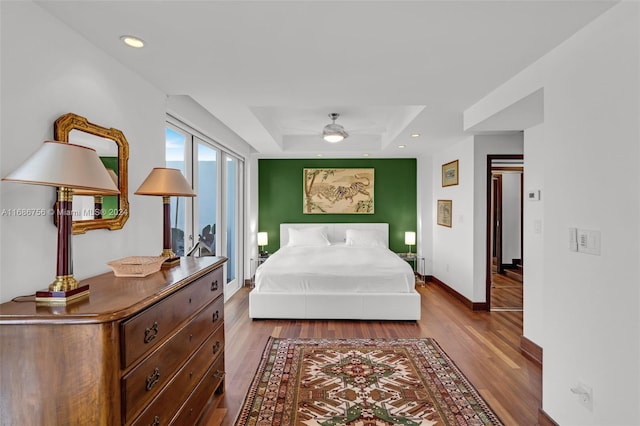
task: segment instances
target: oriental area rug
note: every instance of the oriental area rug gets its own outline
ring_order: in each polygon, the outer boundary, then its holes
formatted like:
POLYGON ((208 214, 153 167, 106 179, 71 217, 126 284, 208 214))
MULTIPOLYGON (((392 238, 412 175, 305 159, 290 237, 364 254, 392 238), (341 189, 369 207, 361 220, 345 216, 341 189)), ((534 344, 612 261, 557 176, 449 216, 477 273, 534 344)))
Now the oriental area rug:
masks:
POLYGON ((503 425, 476 390, 434 340, 429 338, 411 339, 281 339, 271 337, 267 343, 261 361, 237 419, 236 426, 334 426, 343 425, 366 426, 402 425, 503 425))

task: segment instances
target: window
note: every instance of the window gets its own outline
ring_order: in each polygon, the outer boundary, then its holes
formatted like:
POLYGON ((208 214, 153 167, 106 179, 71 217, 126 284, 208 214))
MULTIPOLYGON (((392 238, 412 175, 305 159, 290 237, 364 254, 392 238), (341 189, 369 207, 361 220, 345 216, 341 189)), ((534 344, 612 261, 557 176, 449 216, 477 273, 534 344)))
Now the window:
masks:
MULTIPOLYGON (((188 141, 190 135, 174 127, 166 127, 166 147, 165 149, 166 167, 179 169, 191 183, 190 174, 186 169, 187 163, 185 159, 187 154, 187 149, 190 144, 188 141)), ((172 251, 178 256, 184 256, 185 252, 185 235, 189 235, 187 227, 187 220, 186 205, 189 201, 181 197, 170 197, 172 251)))
POLYGON ((171 222, 173 251, 178 255, 183 256, 199 243, 196 249, 198 255, 218 255, 225 256, 229 259, 225 266, 226 285, 240 286, 242 266, 241 242, 243 237, 242 230, 243 207, 242 198, 242 184, 243 160, 210 139, 173 118, 169 118, 166 128, 166 166, 179 169, 193 186, 197 196, 192 198, 182 197, 171 197, 171 222))
POLYGON ((238 193, 238 183, 239 179, 238 172, 238 160, 230 156, 225 155, 225 165, 226 170, 225 174, 226 198, 225 214, 226 222, 226 252, 229 259, 227 270, 228 271, 227 278, 228 282, 237 276, 238 240, 237 220, 238 216, 238 204, 239 200, 238 193))

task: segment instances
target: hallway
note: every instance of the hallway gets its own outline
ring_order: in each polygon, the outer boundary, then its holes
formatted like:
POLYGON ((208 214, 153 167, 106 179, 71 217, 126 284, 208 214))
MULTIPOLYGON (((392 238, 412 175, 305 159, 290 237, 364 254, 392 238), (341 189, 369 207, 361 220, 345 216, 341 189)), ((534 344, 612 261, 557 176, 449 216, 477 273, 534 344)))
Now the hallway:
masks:
POLYGON ((523 311, 523 282, 521 270, 505 270, 504 274, 499 274, 492 270, 491 283, 491 311, 523 311))

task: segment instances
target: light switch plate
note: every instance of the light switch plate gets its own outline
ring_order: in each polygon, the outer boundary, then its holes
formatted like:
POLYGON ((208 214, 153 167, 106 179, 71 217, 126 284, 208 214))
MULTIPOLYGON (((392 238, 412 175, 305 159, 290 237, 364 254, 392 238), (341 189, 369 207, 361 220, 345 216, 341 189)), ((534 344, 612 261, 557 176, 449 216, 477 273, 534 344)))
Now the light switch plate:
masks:
POLYGON ((600 255, 600 240, 601 238, 600 231, 579 229, 577 231, 577 238, 578 252, 588 254, 596 255, 600 255))

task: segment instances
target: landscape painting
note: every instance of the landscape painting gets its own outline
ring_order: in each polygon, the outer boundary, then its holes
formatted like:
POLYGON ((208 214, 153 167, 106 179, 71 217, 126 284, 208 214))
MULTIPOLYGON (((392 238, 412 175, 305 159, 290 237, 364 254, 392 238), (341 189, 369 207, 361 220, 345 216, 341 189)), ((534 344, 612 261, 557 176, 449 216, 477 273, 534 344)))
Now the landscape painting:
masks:
POLYGON ((303 200, 303 213, 308 214, 374 214, 374 168, 336 169, 305 168, 303 178, 304 189, 303 200))

